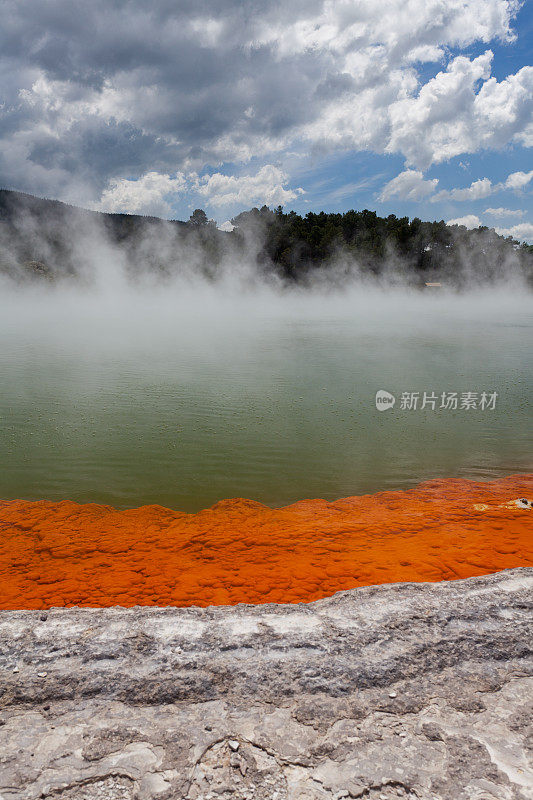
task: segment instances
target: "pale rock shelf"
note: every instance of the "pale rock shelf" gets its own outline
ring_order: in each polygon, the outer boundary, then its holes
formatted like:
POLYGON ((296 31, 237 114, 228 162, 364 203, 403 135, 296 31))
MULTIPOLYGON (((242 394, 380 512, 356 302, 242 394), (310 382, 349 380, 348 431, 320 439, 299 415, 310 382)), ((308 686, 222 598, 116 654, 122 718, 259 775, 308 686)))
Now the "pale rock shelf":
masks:
POLYGON ((357 588, 311 604, 192 608, 64 609, 0 612, 0 799, 9 800, 328 800, 345 797, 372 800, 524 800, 533 796, 531 745, 533 569, 523 568, 460 581, 357 588))

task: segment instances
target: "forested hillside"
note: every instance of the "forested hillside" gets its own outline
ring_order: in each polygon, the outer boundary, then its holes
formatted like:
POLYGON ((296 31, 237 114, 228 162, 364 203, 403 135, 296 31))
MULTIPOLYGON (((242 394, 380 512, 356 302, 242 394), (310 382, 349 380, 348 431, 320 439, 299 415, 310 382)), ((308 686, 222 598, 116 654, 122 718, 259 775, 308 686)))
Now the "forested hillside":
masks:
POLYGON ((370 210, 350 210, 343 214, 308 213, 304 218, 293 211, 285 213, 281 207, 273 210, 265 206, 240 213, 232 221, 234 227, 232 232, 220 231, 201 209, 197 209, 187 222, 162 220, 154 217, 94 212, 12 191, 0 190, 0 271, 16 281, 80 279, 90 281, 95 268, 119 260, 128 277, 137 279, 149 274, 165 279, 181 274, 199 275, 207 279, 217 279, 234 263, 246 263, 249 274, 287 284, 336 283, 357 278, 379 279, 385 282, 404 281, 414 286, 436 281, 452 286, 498 282, 512 276, 521 276, 531 283, 533 274, 533 247, 498 235, 494 230, 482 227, 474 230, 448 225, 443 221, 424 221, 391 215, 383 219, 370 210))

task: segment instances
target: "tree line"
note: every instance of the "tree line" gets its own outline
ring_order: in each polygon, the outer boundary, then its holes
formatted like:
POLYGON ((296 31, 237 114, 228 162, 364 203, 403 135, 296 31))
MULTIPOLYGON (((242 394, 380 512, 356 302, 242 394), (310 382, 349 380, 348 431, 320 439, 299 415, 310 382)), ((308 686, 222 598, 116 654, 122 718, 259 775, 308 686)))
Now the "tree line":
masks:
POLYGON ((392 214, 384 218, 369 210, 350 210, 344 213, 309 212, 303 217, 294 211, 284 212, 281 206, 273 210, 265 206, 241 213, 231 220, 235 235, 245 241, 247 234, 253 233, 260 241, 258 259, 264 263, 272 263, 288 279, 297 281, 318 270, 332 268, 341 260, 356 263, 361 272, 376 275, 397 270, 420 280, 438 278, 454 283, 472 277, 493 282, 507 270, 514 269, 531 279, 533 272, 533 246, 520 243, 510 237, 503 237, 487 227, 468 230, 463 226, 451 226, 442 221, 423 221, 418 218, 398 217, 392 214))

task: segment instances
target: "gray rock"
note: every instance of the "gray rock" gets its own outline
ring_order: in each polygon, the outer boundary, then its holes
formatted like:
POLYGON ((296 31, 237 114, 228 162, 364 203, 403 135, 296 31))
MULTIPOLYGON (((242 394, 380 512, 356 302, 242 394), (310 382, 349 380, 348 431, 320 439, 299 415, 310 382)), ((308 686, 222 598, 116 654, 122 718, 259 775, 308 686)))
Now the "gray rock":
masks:
POLYGON ((189 608, 52 609, 43 621, 40 611, 0 612, 0 800, 275 800, 328 800, 345 797, 379 800, 527 800, 533 796, 531 705, 533 694, 531 647, 533 569, 515 569, 480 578, 436 584, 403 584, 357 589, 311 604, 189 608))

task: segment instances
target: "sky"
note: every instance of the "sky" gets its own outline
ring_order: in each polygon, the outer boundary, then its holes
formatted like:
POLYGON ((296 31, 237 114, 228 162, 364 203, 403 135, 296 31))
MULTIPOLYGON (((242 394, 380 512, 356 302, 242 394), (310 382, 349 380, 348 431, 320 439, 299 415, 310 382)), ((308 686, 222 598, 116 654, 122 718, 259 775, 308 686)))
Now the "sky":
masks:
POLYGON ((225 229, 234 214, 257 205, 283 206, 301 213, 369 208, 380 214, 450 220, 471 227, 482 225, 533 243, 533 67, 528 64, 533 48, 533 5, 512 0, 177 0, 0 0, 0 186, 103 211, 149 214, 183 220, 200 206, 225 229))

